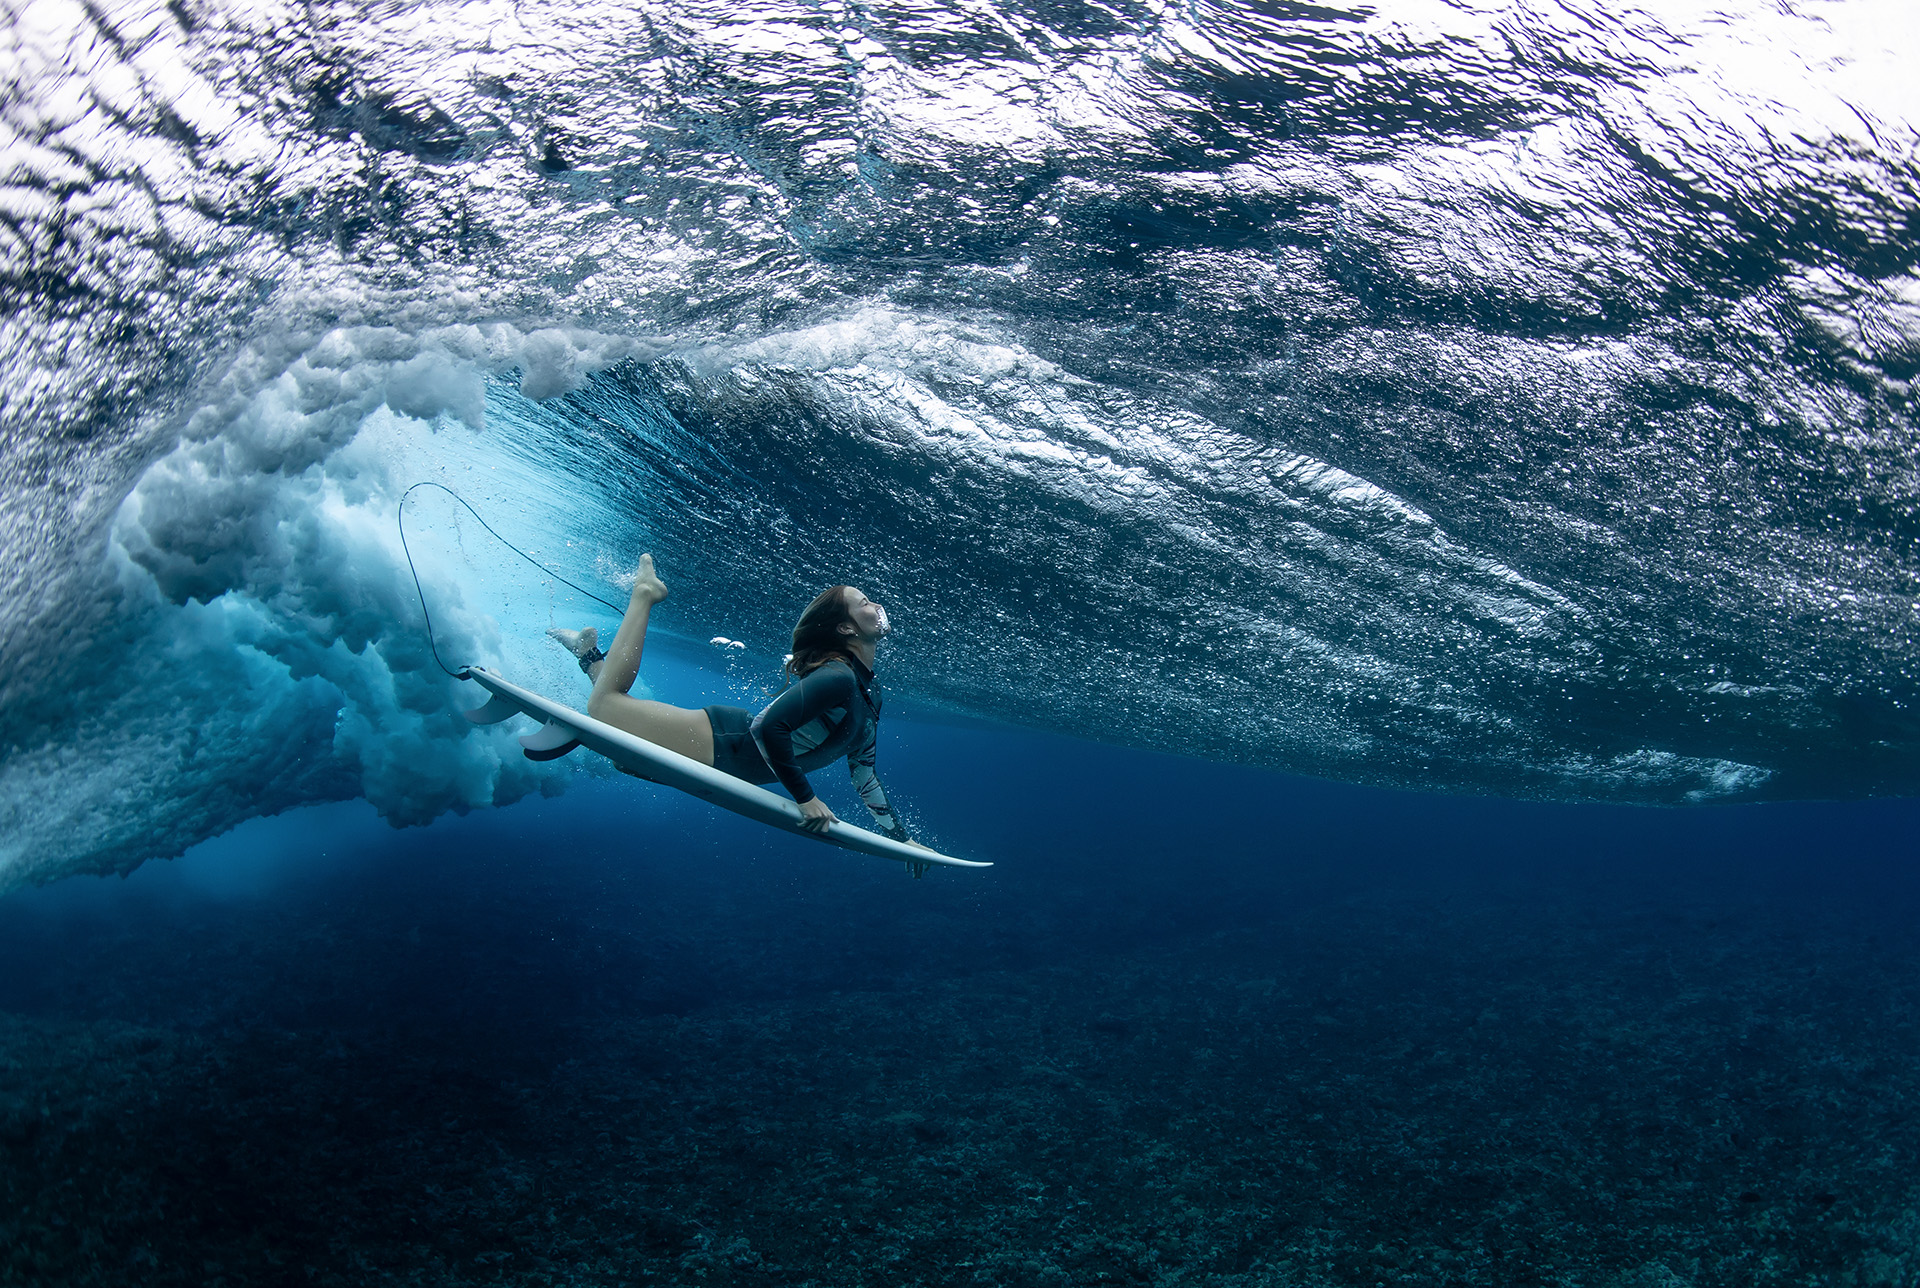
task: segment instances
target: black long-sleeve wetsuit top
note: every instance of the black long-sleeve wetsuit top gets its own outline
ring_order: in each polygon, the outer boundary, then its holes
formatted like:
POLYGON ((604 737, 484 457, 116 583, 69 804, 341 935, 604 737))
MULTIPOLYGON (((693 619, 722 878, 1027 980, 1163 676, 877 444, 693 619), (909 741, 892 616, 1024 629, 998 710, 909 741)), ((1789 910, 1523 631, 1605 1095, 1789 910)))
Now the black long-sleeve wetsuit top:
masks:
POLYGON ((770 768, 798 804, 816 796, 805 775, 845 755, 853 784, 881 830, 895 839, 906 840, 906 833, 891 808, 876 773, 877 729, 883 695, 874 683, 873 672, 858 662, 835 659, 823 664, 789 686, 752 720, 749 731, 770 768))

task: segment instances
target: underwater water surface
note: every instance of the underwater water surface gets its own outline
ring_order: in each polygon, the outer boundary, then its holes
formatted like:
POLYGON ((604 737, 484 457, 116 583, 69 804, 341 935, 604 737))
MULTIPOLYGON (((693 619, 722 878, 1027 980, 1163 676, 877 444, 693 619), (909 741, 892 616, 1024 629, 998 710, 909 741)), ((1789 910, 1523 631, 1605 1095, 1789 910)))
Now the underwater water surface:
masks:
MULTIPOLYGON (((606 585, 650 548, 679 594, 669 631, 779 659, 794 609, 823 585, 851 580, 896 609, 896 685, 943 713, 1352 782, 1520 798, 1669 804, 1911 795, 1916 787, 1920 534, 1911 381, 1920 365, 1920 139, 1905 0, 1467 4, 1012 3, 252 4, 40 1, 6 7, 5 232, 0 241, 0 888, 135 866, 288 807, 362 798, 402 825, 556 789, 572 779, 445 715, 455 698, 428 655, 393 515, 410 483, 444 482, 571 581, 606 585)), ((420 496, 421 571, 451 658, 558 684, 542 629, 591 608, 486 540, 444 497, 420 496)))

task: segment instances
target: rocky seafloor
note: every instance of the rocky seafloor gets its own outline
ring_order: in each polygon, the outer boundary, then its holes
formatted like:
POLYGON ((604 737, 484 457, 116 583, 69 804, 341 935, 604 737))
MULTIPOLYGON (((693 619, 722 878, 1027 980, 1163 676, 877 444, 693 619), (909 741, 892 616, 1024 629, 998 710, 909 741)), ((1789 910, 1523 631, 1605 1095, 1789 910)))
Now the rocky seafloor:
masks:
POLYGON ((537 925, 491 935, 427 905, 186 920, 162 951, 128 930, 90 930, 86 953, 129 963, 119 974, 48 976, 0 1016, 0 1284, 952 1285, 1595 1285, 1915 1285, 1920 1276, 1920 959, 1900 920, 1684 900, 1408 896, 1351 891, 1257 910, 1236 924, 988 956, 993 968, 961 970, 925 923, 878 969, 848 967, 858 935, 757 935, 778 910, 735 915, 733 959, 673 986, 675 943, 560 927, 524 906, 493 913, 537 925), (760 995, 714 981, 726 972, 789 981, 760 995))

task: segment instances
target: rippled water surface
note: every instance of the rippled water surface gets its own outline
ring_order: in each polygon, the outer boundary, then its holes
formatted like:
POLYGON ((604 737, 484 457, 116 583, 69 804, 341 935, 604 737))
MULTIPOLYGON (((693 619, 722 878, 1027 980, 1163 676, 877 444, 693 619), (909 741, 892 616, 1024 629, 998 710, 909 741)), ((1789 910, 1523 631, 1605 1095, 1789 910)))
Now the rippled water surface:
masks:
MULTIPOLYGON (((0 885, 128 866, 292 804, 363 796, 401 823, 553 789, 569 768, 529 766, 506 736, 468 736, 427 653, 392 523, 399 492, 418 477, 445 481, 568 576, 614 578, 648 547, 676 587, 659 626, 689 642, 725 634, 770 667, 795 610, 820 584, 850 579, 894 608, 889 688, 916 707, 1356 781, 1558 799, 1660 802, 1913 793, 1916 775, 1917 446, 1910 383, 1920 368, 1920 99, 1903 59, 1915 29, 1905 4, 1226 4, 157 5, 7 4, 1 192, 0 885)), ((539 639, 547 624, 605 620, 427 501, 419 553, 446 649, 559 688, 571 677, 539 639)))

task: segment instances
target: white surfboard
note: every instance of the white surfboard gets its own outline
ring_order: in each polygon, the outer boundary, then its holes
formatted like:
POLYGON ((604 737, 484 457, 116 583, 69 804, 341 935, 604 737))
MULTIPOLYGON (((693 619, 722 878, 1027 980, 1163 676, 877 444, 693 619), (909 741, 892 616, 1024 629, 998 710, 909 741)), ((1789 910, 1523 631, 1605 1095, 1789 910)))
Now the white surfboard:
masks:
POLYGON ((566 754, 574 743, 606 756, 617 765, 655 783, 680 790, 762 823, 861 853, 895 860, 967 868, 992 867, 991 863, 959 859, 902 843, 842 821, 832 822, 824 834, 803 827, 799 807, 790 800, 592 718, 511 683, 479 666, 467 667, 467 677, 489 690, 492 696, 484 706, 465 713, 475 725, 493 724, 523 713, 542 723, 540 730, 519 740, 537 759, 566 754))

